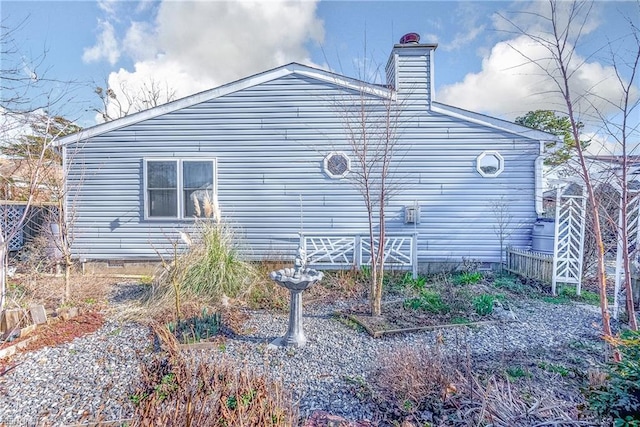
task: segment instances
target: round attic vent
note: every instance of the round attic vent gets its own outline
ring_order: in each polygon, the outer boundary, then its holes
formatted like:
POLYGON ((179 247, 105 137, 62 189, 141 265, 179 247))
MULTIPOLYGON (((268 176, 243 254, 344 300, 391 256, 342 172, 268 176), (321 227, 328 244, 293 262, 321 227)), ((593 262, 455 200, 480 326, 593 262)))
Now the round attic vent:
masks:
POLYGON ((400 44, 415 44, 419 43, 420 38, 419 34, 415 33, 408 33, 404 35, 403 35, 400 40, 400 44))

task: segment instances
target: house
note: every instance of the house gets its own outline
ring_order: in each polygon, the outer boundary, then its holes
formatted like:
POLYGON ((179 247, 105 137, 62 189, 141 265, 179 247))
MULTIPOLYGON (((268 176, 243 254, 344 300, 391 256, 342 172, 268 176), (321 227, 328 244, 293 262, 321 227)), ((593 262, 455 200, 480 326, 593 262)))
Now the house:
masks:
POLYGON ((529 246, 531 226, 542 211, 542 164, 545 142, 557 140, 555 136, 437 102, 434 87, 434 56, 437 44, 421 44, 413 32, 393 46, 386 69, 387 85, 371 84, 324 70, 293 63, 64 137, 58 143, 63 147, 68 189, 67 211, 73 211, 73 251, 78 260, 119 262, 158 259, 158 250, 167 250, 177 231, 191 227, 205 197, 217 201, 224 221, 239 230, 245 255, 251 259, 292 258, 301 238, 313 263, 327 267, 366 263, 369 244, 367 211, 353 178, 359 165, 352 146, 359 136, 349 133, 346 121, 366 110, 367 126, 379 124, 389 106, 398 114, 393 124, 397 147, 392 163, 396 187, 386 207, 389 256, 387 261, 403 267, 474 259, 487 264, 501 260, 498 232, 501 220, 511 245, 529 246), (497 206, 503 206, 503 219, 498 218, 497 206))

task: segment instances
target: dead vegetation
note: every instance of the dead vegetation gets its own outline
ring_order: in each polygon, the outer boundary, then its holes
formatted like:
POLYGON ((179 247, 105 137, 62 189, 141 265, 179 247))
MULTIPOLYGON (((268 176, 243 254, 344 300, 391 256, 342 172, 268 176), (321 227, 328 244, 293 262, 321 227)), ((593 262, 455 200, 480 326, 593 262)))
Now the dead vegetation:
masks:
POLYGON ((258 374, 248 368, 240 368, 231 361, 223 358, 213 364, 200 362, 180 352, 175 338, 164 326, 155 324, 153 328, 162 345, 164 352, 143 369, 143 380, 131 397, 135 410, 131 426, 228 426, 247 427, 260 426, 287 427, 297 425, 298 417, 289 392, 278 382, 258 374))

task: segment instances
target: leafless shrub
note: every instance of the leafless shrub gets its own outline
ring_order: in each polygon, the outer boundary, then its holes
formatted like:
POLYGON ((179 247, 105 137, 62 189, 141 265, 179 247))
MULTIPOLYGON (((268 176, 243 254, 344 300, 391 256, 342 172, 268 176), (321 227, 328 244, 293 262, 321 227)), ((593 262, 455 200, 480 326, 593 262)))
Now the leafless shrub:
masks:
POLYGON ((441 353, 439 346, 430 347, 426 345, 404 346, 390 350, 379 357, 371 381, 375 399, 381 403, 383 409, 402 415, 408 415, 425 410, 436 412, 441 411, 444 401, 457 389, 453 383, 454 371, 452 367, 441 353), (383 407, 390 404, 390 408, 383 407))
POLYGON ((164 350, 164 355, 143 368, 143 376, 142 383, 131 397, 135 407, 132 426, 235 426, 239 427, 260 426, 295 426, 297 421, 297 412, 288 393, 279 382, 273 381, 246 368, 241 369, 231 361, 223 358, 215 363, 205 363, 187 359, 180 351, 174 338, 164 326, 155 324, 154 329, 164 350))

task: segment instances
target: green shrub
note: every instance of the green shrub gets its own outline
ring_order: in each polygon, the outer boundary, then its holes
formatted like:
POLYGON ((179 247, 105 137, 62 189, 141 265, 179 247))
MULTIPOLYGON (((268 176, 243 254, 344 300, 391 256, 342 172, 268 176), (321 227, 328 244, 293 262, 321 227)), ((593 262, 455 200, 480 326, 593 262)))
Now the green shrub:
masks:
POLYGON ((559 289, 558 295, 560 296, 569 298, 569 299, 586 303, 593 305, 599 305, 600 297, 597 293, 586 290, 581 290, 581 295, 577 295, 577 291, 575 287, 569 286, 564 286, 559 289))
POLYGON ((414 280, 412 272, 406 272, 403 276, 401 280, 401 285, 405 288, 416 292, 420 292, 424 290, 426 286, 426 278, 423 276, 419 276, 414 280))
POLYGON ((219 298, 224 294, 231 297, 235 297, 246 289, 251 280, 253 273, 252 266, 247 262, 241 259, 238 253, 234 235, 231 229, 224 225, 219 225, 209 221, 201 222, 200 233, 200 238, 184 255, 187 259, 182 286, 199 295, 205 295, 215 299, 219 298))
POLYGON ((208 309, 204 308, 200 316, 196 316, 186 319, 180 319, 176 322, 171 322, 167 325, 169 329, 174 335, 178 341, 184 344, 187 343, 197 342, 208 339, 218 334, 221 326, 221 317, 219 313, 208 313, 208 309))
POLYGON ((490 315, 493 311, 494 300, 496 299, 494 295, 488 294, 482 294, 473 299, 473 305, 477 314, 481 316, 486 316, 490 315))
POLYGON ((530 378, 531 376, 530 372, 525 368, 521 366, 512 366, 506 368, 505 372, 508 378, 512 380, 516 380, 522 378, 530 378))
POLYGON ((515 277, 506 275, 502 275, 495 278, 493 282, 493 286, 500 289, 504 289, 511 292, 518 294, 529 294, 533 291, 524 285, 515 277))
POLYGON ((595 387, 591 387, 588 391, 588 397, 590 408, 600 416, 613 418, 615 426, 640 426, 640 331, 624 331, 621 335, 617 348, 621 353, 622 361, 609 364, 607 371, 608 376, 607 381, 603 384, 595 387))
POLYGON ((449 312, 450 308, 442 299, 441 295, 436 292, 428 290, 423 290, 418 297, 409 299, 404 304, 405 307, 415 310, 422 310, 437 314, 444 314, 449 312))
POLYGON ((476 284, 480 282, 483 278, 482 273, 476 271, 474 272, 463 272, 458 275, 454 278, 454 283, 458 285, 467 285, 476 284))

